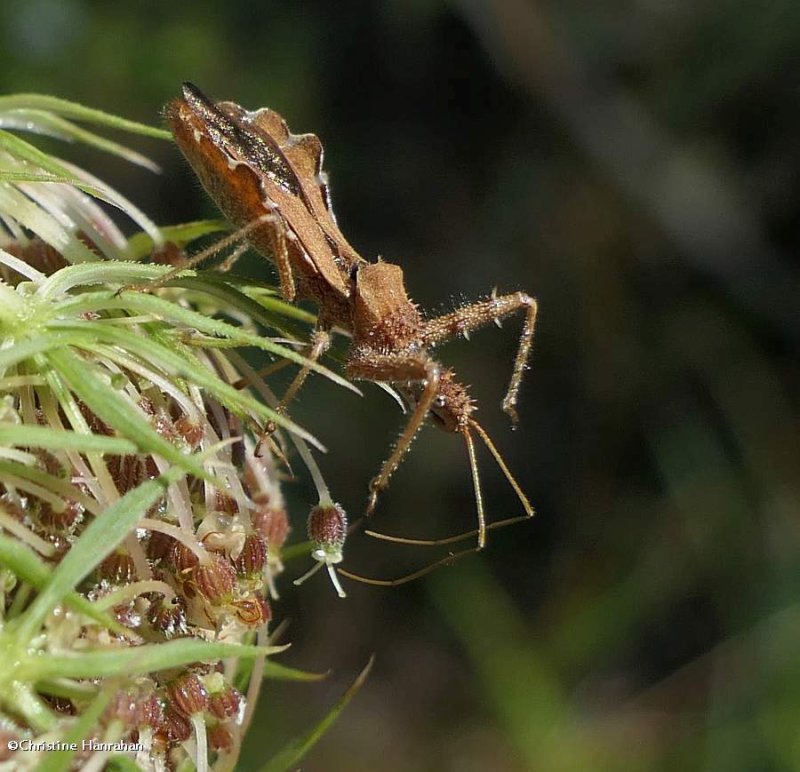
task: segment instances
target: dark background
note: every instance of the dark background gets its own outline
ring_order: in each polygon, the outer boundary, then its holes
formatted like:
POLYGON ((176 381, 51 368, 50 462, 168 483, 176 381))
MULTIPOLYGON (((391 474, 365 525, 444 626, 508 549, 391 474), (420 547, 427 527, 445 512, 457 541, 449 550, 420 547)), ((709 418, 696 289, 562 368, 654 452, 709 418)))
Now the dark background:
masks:
MULTIPOLYGON (((521 392, 521 429, 512 433, 499 405, 511 369, 521 318, 440 351, 479 398, 481 419, 538 510, 533 521, 491 533, 487 551, 407 586, 387 591, 348 583, 349 599, 341 603, 321 576, 296 591, 287 580, 275 615, 291 619, 285 663, 333 674, 317 685, 268 683, 239 769, 254 770, 289 738, 318 720, 375 651, 376 666, 366 686, 307 760, 307 770, 790 770, 800 768, 800 544, 797 395, 800 120, 800 6, 793 0, 543 2, 516 0, 345 2, 105 2, 101 0, 6 0, 0 8, 0 83, 3 92, 47 92, 152 123, 186 78, 218 98, 278 109, 296 132, 313 131, 323 138, 340 226, 360 251, 403 265, 410 295, 432 314, 499 290, 525 289, 539 298, 541 313, 532 368, 521 392)), ((336 498, 354 515, 403 418, 387 396, 366 384, 364 400, 318 380, 307 386, 293 414, 330 448, 321 464, 336 498)), ((474 503, 463 442, 426 428, 381 501, 375 527, 409 536, 447 535, 474 527, 474 503)), ((164 224, 215 214, 173 146, 134 140, 165 167, 161 178, 83 150, 74 153, 164 224)), ((433 560, 432 549, 387 545, 360 537, 349 546, 347 567, 373 576, 394 577, 433 560)), ((487 513, 495 520, 521 513, 518 501, 486 451, 479 451, 487 513)), ((313 494, 306 479, 287 487, 298 537, 313 494)), ((291 578, 306 568, 302 560, 288 567, 291 578)))

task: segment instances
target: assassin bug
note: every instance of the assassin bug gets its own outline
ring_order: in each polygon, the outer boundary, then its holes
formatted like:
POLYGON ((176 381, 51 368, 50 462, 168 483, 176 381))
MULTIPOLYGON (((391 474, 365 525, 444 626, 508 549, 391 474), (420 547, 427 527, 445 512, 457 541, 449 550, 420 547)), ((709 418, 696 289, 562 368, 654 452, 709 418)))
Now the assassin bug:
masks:
MULTIPOLYGON (((441 429, 462 435, 469 457, 477 509, 477 549, 484 548, 487 530, 473 438, 474 432, 487 446, 519 498, 528 518, 534 514, 531 506, 489 438, 472 415, 476 408, 465 386, 430 354, 435 346, 521 311, 526 315, 503 409, 517 423, 516 401, 532 345, 537 309, 536 301, 524 292, 496 295, 435 318, 425 319, 405 291, 402 268, 384 261, 370 262, 361 257, 341 233, 331 208, 327 177, 322 168, 323 148, 314 134, 292 135, 282 117, 268 108, 250 112, 233 102, 213 102, 192 84, 184 83, 182 96, 166 106, 166 119, 178 145, 209 195, 252 246, 276 265, 284 300, 310 300, 318 306, 318 322, 307 357, 315 361, 329 346, 331 328, 339 327, 353 336, 346 362, 347 377, 393 385, 412 408, 409 420, 370 486, 366 514, 372 514, 379 496, 410 447, 420 427, 429 416, 441 429)), ((305 367, 296 376, 280 404, 285 407, 309 374, 305 367)), ((319 557, 330 565, 335 559, 319 557)))

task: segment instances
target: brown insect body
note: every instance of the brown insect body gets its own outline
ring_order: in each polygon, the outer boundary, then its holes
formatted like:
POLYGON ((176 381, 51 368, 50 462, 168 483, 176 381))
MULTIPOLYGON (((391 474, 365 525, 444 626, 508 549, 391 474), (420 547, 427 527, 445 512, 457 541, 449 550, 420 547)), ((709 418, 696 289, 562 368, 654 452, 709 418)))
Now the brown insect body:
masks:
MULTIPOLYGON (((268 109, 248 112, 232 102, 213 103, 191 84, 184 84, 183 97, 172 102, 165 112, 175 140, 210 196, 234 225, 250 229, 247 238, 254 248, 277 264, 283 298, 312 300, 319 308, 319 330, 326 331, 335 324, 353 334, 346 367, 348 377, 395 384, 415 409, 378 476, 372 480, 368 514, 374 508, 379 490, 385 488, 425 418, 431 414, 442 429, 463 434, 470 457, 479 516, 478 545, 483 547, 486 529, 471 432, 474 427, 502 468, 530 517, 534 512, 488 438, 471 416, 475 406, 464 385, 430 356, 429 350, 451 337, 469 332, 520 310, 526 310, 526 320, 503 408, 516 420, 514 406, 531 345, 536 313, 536 301, 522 292, 496 296, 427 321, 406 294, 401 267, 385 262, 370 263, 361 257, 343 236, 331 211, 327 180, 322 168, 323 149, 316 135, 292 135, 280 115, 268 109)), ((318 357, 327 345, 327 336, 311 352, 318 357)), ((294 395, 304 375, 288 391, 294 395)))
POLYGON ((315 134, 292 135, 281 117, 269 108, 249 113, 233 102, 212 103, 196 89, 187 85, 184 89, 184 99, 175 101, 167 107, 167 119, 177 143, 208 193, 232 223, 242 225, 265 217, 265 225, 253 231, 248 238, 255 249, 274 260, 278 267, 284 299, 307 298, 318 304, 325 321, 350 329, 349 275, 363 260, 341 234, 330 208, 330 202, 322 166, 323 147, 315 134))

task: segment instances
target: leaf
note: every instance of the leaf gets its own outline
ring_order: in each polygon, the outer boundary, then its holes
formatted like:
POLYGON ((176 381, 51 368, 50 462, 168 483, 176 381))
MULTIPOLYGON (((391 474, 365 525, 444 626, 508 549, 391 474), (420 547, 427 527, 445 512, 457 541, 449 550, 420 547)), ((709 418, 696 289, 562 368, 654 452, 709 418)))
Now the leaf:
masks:
POLYGON ((313 682, 323 680, 328 677, 328 673, 313 673, 285 666, 267 659, 264 663, 263 677, 268 680, 308 682, 313 682))
POLYGON ((21 664, 21 673, 27 670, 31 680, 49 678, 98 678, 118 676, 131 676, 169 669, 196 662, 212 662, 227 658, 251 658, 278 653, 285 650, 286 646, 267 647, 224 643, 187 638, 160 643, 113 649, 104 648, 93 651, 60 655, 50 653, 33 655, 29 660, 21 664))
MULTIPOLYGON (((155 364, 173 377, 180 376, 205 389, 223 405, 240 415, 251 412, 265 420, 271 421, 301 437, 316 447, 322 448, 318 440, 285 416, 276 412, 254 398, 245 391, 237 389, 223 381, 202 363, 183 352, 179 353, 152 339, 157 336, 153 330, 149 338, 126 330, 110 326, 76 322, 62 325, 62 329, 90 329, 96 338, 86 349, 97 351, 99 340, 109 342, 136 354, 151 365, 155 364)), ((120 426, 120 416, 116 417, 100 404, 105 397, 111 399, 112 393, 98 378, 88 379, 85 365, 81 376, 85 384, 67 378, 73 390, 102 419, 128 437, 134 439, 130 432, 120 426), (93 382, 102 385, 100 393, 92 385, 93 397, 98 399, 99 410, 89 402, 89 390, 83 387, 93 382), (86 397, 80 393, 80 389, 86 390, 86 397), (99 409, 105 409, 107 417, 101 413, 99 409)), ((139 445, 150 452, 155 452, 174 463, 186 464, 186 458, 173 446, 161 437, 145 422, 149 430, 172 450, 168 456, 164 448, 158 450, 139 445)), ((143 421, 128 403, 114 393, 114 398, 125 406, 131 418, 143 421)), ((53 361, 58 360, 66 364, 67 352, 51 352, 46 355, 53 361)), ((304 361, 300 355, 285 349, 288 358, 304 361)), ((283 348, 257 337, 252 336, 263 343, 262 347, 283 348)), ((114 349, 104 350, 104 355, 111 359, 115 358, 114 349)), ((199 476, 208 478, 208 473, 191 470, 199 476)), ((147 438, 142 436, 135 439, 138 442, 147 438)))
POLYGON ((305 756, 337 719, 340 714, 366 681, 374 662, 374 655, 354 682, 320 722, 310 731, 292 741, 262 768, 262 772, 284 772, 295 767, 305 756))
POLYGON ((130 454, 136 452, 136 444, 123 438, 112 437, 61 430, 55 430, 47 427, 4 423, 0 423, 0 445, 11 446, 37 447, 49 450, 74 450, 80 452, 94 452, 116 454, 130 454))
POLYGON ((114 696, 115 690, 113 684, 108 684, 92 701, 58 739, 64 746, 73 743, 77 744, 77 750, 60 749, 47 752, 36 768, 37 772, 68 772, 72 767, 72 762, 81 746, 82 741, 87 738, 91 732, 98 724, 103 712, 114 696))
MULTIPOLYGON (((46 355, 49 363, 66 382, 77 397, 101 420, 135 443, 140 451, 155 454, 202 479, 211 480, 212 476, 206 471, 196 455, 187 455, 159 434, 144 417, 140 415, 130 403, 118 394, 93 372, 87 363, 65 348, 59 351, 51 350, 46 355)), ((105 332, 111 328, 99 328, 105 332)))
POLYGON ((0 211, 34 233, 40 238, 63 255, 66 260, 73 263, 94 262, 98 261, 98 256, 76 238, 65 225, 52 214, 43 209, 14 187, 4 183, 0 188, 0 211))
POLYGON ((97 501, 67 480, 34 467, 6 459, 0 459, 0 477, 6 477, 6 479, 18 478, 14 484, 21 485, 21 481, 30 481, 37 487, 41 487, 64 501, 74 501, 80 504, 88 511, 93 514, 97 512, 99 505, 97 501))
MULTIPOLYGON (((302 366, 308 365, 312 369, 338 385, 353 391, 358 391, 349 381, 321 365, 282 345, 221 320, 210 317, 156 296, 137 292, 124 292, 120 294, 114 293, 97 293, 87 298, 83 296, 63 305, 62 312, 76 314, 86 311, 97 311, 111 309, 121 309, 155 314, 159 317, 211 335, 227 338, 240 344, 257 348, 302 366)), ((77 322, 59 325, 59 329, 69 328, 69 324, 84 326, 77 322)), ((118 330, 111 334, 118 334, 118 330)))
POLYGON ((61 164, 51 155, 43 152, 30 143, 0 128, 0 147, 11 155, 26 162, 70 183, 80 182, 66 167, 61 164))
MULTIPOLYGON (((11 569, 18 578, 39 590, 50 580, 52 569, 47 565, 29 548, 19 541, 0 534, 0 564, 11 569)), ((63 597, 66 603, 80 613, 96 621, 105 627, 113 631, 124 635, 130 632, 109 615, 95 608, 91 602, 76 592, 71 591, 63 597)))
POLYGON ((173 468, 158 478, 143 483, 129 492, 92 521, 52 573, 47 583, 30 607, 16 620, 22 637, 30 640, 37 632, 48 613, 84 578, 121 543, 144 515, 164 494, 169 484, 181 478, 185 473, 181 468, 173 468))
MULTIPOLYGON (((165 242, 171 242, 181 246, 208 234, 231 230, 230 226, 223 220, 202 220, 160 228, 161 236, 165 242)), ((148 257, 155 246, 153 239, 146 233, 142 232, 133 235, 128 241, 126 252, 126 259, 136 260, 148 257)))
POLYGON ((59 349, 78 343, 92 340, 85 332, 76 333, 54 332, 43 332, 28 340, 15 341, 13 346, 0 351, 0 372, 20 362, 31 358, 36 355, 54 349, 59 349))
POLYGON ((74 140, 120 157, 129 162, 155 172, 160 171, 158 165, 136 151, 81 127, 53 113, 34 109, 20 109, 0 115, 0 127, 16 130, 31 130, 64 140, 74 140))
POLYGON ((0 97, 0 111, 6 111, 30 109, 45 110, 82 121, 94 123, 129 132, 166 140, 171 140, 171 134, 167 131, 126 119, 70 101, 47 95, 31 93, 26 93, 0 97))

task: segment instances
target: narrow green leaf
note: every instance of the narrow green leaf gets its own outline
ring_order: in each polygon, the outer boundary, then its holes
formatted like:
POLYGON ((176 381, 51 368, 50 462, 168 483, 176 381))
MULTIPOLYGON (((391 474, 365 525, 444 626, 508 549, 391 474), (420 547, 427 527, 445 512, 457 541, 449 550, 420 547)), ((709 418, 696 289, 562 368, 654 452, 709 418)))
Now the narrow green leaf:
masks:
POLYGON ((46 110, 78 120, 98 124, 133 133, 166 140, 172 140, 170 132, 126 119, 70 101, 47 95, 32 93, 25 93, 0 97, 0 111, 22 110, 29 109, 46 110))
POLYGON ((91 336, 82 331, 77 333, 63 332, 45 332, 37 333, 35 338, 19 341, 9 348, 0 351, 0 371, 39 354, 55 349, 60 349, 81 342, 86 343, 91 341, 91 336))
POLYGON ((141 772, 141 767, 128 756, 120 754, 109 757, 106 763, 106 769, 110 772, 141 772))
POLYGON ((352 391, 359 392, 348 380, 319 364, 311 361, 285 346, 274 343, 267 338, 248 332, 229 323, 183 307, 160 297, 151 294, 134 292, 112 293, 94 293, 88 298, 84 296, 65 303, 61 307, 62 313, 78 314, 87 311, 118 309, 154 314, 163 319, 182 324, 190 328, 209 334, 227 338, 240 344, 257 348, 300 365, 308 365, 312 369, 338 385, 352 391))
POLYGON ((167 642, 126 648, 106 649, 71 654, 57 655, 48 653, 35 654, 20 666, 33 679, 61 677, 72 678, 100 678, 125 675, 130 676, 168 669, 195 662, 211 662, 227 658, 250 658, 278 653, 285 650, 286 646, 265 647, 233 644, 186 638, 167 642))
MULTIPOLYGON (((210 480, 211 476, 204 468, 195 455, 187 455, 159 434, 144 417, 139 414, 130 403, 118 394, 93 372, 93 368, 70 351, 65 349, 48 351, 46 356, 50 364, 68 384, 70 388, 91 411, 107 424, 135 443, 141 452, 153 453, 200 478, 210 480)), ((98 332, 107 331, 112 328, 96 326, 98 332)))
POLYGON ((44 173, 24 172, 0 171, 0 180, 11 182, 27 182, 46 183, 69 184, 99 199, 106 200, 104 191, 96 187, 80 181, 76 178, 71 178, 61 177, 57 175, 44 173))
MULTIPOLYGON (((160 231, 164 242, 171 242, 181 246, 203 236, 224 231, 229 231, 230 227, 224 220, 201 220, 172 226, 162 227, 160 231)), ((126 251, 126 258, 136 260, 148 257, 155 245, 151 237, 147 233, 141 232, 130 237, 126 251)))
MULTIPOLYGON (((45 617, 66 595, 121 543, 144 515, 164 494, 169 484, 181 478, 185 473, 182 469, 173 468, 156 479, 147 481, 130 491, 90 524, 51 574, 49 580, 31 606, 18 619, 20 634, 23 640, 32 638, 38 631, 45 617)), ((51 675, 70 675, 56 672, 51 675)))
POLYGON ((52 155, 45 153, 30 143, 5 130, 0 129, 0 147, 13 156, 29 163, 53 175, 71 181, 79 181, 72 172, 58 162, 52 155))
POLYGON ((103 712, 115 694, 114 685, 108 684, 82 712, 63 734, 58 739, 65 744, 77 744, 77 750, 58 749, 44 754, 42 761, 37 766, 37 772, 68 772, 72 767, 72 763, 83 741, 98 724, 103 712))
POLYGON ((23 425, 4 423, 0 423, 0 446, 18 446, 43 448, 47 450, 74 450, 80 452, 95 452, 115 454, 128 454, 135 453, 137 449, 134 443, 126 439, 54 429, 42 426, 23 425))
POLYGON ((94 262, 98 261, 98 256, 87 247, 61 222, 52 214, 41 207, 10 184, 4 182, 0 187, 0 208, 7 217, 11 217, 17 222, 34 233, 60 253, 71 263, 94 262))
POLYGON ((98 502, 67 480, 32 466, 8 459, 0 459, 0 476, 10 478, 14 477, 29 481, 51 492, 65 501, 69 500, 77 502, 93 513, 98 510, 98 502))
POLYGON ((160 171, 158 165, 139 153, 121 144, 78 126, 62 117, 49 112, 33 109, 21 109, 0 116, 0 123, 5 129, 22 130, 29 126, 35 126, 36 133, 45 133, 56 138, 68 140, 74 140, 83 144, 97 148, 154 172, 160 171))
POLYGON ((285 666, 267 659, 264 664, 264 670, 263 677, 268 680, 310 682, 320 681, 328 677, 328 673, 313 673, 285 666))
POLYGON ((364 684, 374 663, 374 657, 372 657, 355 681, 321 721, 310 731, 291 742, 262 768, 262 772, 284 772, 290 769, 294 769, 297 765, 332 725, 350 701, 364 684))
MULTIPOLYGON (((6 566, 14 572, 17 577, 39 590, 50 580, 52 569, 46 564, 29 548, 19 541, 0 534, 0 565, 6 566)), ((107 614, 96 609, 92 603, 76 592, 71 591, 64 596, 64 602, 80 613, 94 620, 105 627, 119 634, 125 634, 130 632, 107 614)))
POLYGON ((60 269, 39 286, 37 290, 37 298, 43 301, 49 301, 66 293, 74 287, 96 284, 134 284, 151 281, 158 278, 171 269, 167 266, 126 262, 95 261, 89 264, 73 265, 60 269))
MULTIPOLYGON (((100 340, 114 344, 135 353, 151 366, 155 364, 170 375, 182 377, 205 389, 222 404, 238 414, 252 413, 265 420, 272 421, 301 437, 316 447, 321 448, 319 441, 284 415, 278 413, 257 400, 245 391, 237 389, 223 381, 202 363, 184 352, 180 354, 149 338, 125 329, 88 322, 63 324, 62 329, 80 329, 89 327, 96 338, 86 349, 96 351, 100 340)), ((85 365, 81 371, 72 370, 74 376, 80 372, 83 382, 76 385, 68 378, 73 389, 105 422, 116 428, 124 435, 138 442, 147 438, 136 436, 120 425, 121 416, 108 412, 103 404, 97 411, 89 401, 87 385, 99 384, 100 390, 93 388, 92 398, 100 401, 112 399, 112 395, 107 386, 96 378, 88 378, 85 365), (80 388, 87 392, 87 397, 80 393, 80 388), (104 410, 108 418, 99 411, 104 410)), ((170 455, 166 455, 163 448, 159 450, 141 445, 145 450, 158 453, 174 463, 187 463, 186 458, 173 446, 154 432, 145 421, 148 429, 158 438, 159 442, 168 445, 170 455)), ((119 402, 139 421, 143 421, 122 398, 113 393, 113 397, 119 402)), ((69 355, 64 352, 50 352, 46 356, 66 360, 69 355)), ((114 358, 114 352, 110 350, 105 352, 109 358, 114 358)), ((301 356, 291 352, 293 358, 304 361, 301 356)), ((204 471, 200 476, 208 476, 204 471)))

